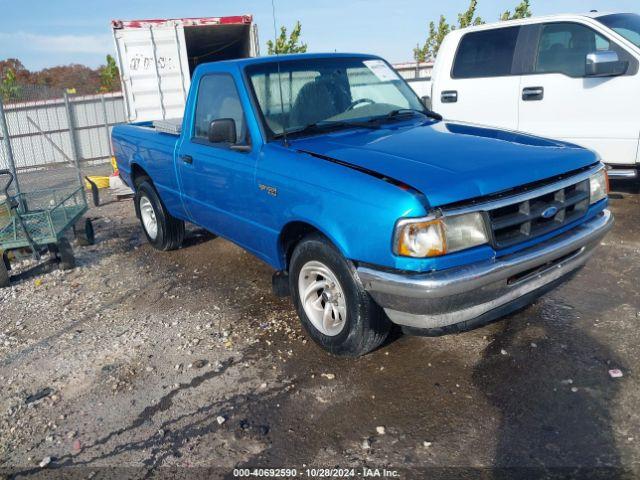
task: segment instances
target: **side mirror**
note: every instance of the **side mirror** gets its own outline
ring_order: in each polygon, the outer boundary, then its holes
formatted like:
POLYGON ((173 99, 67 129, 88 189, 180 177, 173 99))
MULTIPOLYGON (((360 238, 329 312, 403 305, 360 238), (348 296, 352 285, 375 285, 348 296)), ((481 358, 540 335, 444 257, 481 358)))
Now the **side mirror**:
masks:
POLYGON ((220 143, 235 144, 237 141, 237 136, 235 120, 228 118, 214 120, 210 124, 208 134, 208 141, 212 143, 220 143))
POLYGON ((619 76, 626 73, 629 65, 627 61, 620 61, 617 52, 613 51, 599 51, 597 52, 589 53, 586 58, 586 76, 591 77, 604 77, 619 76))

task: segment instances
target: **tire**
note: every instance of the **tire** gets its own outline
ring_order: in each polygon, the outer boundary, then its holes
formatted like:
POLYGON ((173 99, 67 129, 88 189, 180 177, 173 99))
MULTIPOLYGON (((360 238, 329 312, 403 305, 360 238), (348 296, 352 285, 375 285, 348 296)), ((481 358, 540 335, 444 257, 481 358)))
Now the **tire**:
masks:
POLYGON ((87 218, 82 222, 78 222, 75 229, 75 237, 77 241, 80 246, 90 246, 95 244, 95 234, 92 222, 91 220, 87 218))
POLYGON ((142 228, 149 243, 158 250, 163 251, 169 251, 178 249, 182 245, 185 234, 185 222, 174 217, 168 212, 148 177, 143 177, 136 182, 135 203, 136 213, 141 222, 142 228))
POLYGON ((355 268, 326 238, 318 234, 313 234, 304 238, 295 248, 291 258, 289 273, 290 289, 295 307, 303 326, 310 337, 322 348, 335 355, 353 357, 362 356, 378 348, 387 337, 391 329, 391 324, 380 307, 371 298, 355 275, 355 268), (306 309, 302 289, 312 292, 307 296, 306 309), (329 286, 318 291, 319 283, 329 286), (329 303, 330 314, 324 318, 327 307, 329 303), (344 298, 344 306, 340 302, 340 298, 344 298), (322 321, 318 316, 322 309, 322 321), (311 318, 306 312, 311 312, 311 318))
POLYGON ((9 264, 5 254, 0 255, 0 288, 5 288, 10 286, 9 264))
POLYGON ((73 270, 76 266, 76 261, 71 244, 65 237, 59 240, 57 247, 57 252, 59 259, 59 269, 64 270, 73 270))

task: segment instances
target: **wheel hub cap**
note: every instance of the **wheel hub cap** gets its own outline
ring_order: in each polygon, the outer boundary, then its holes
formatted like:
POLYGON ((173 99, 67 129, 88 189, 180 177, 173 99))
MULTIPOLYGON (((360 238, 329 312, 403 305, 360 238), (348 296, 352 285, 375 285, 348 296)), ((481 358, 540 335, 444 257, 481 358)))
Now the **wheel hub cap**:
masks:
POLYGON ((298 288, 301 302, 307 316, 315 328, 327 336, 336 336, 342 331, 346 323, 347 315, 347 307, 344 292, 335 274, 323 263, 316 261, 312 261, 305 264, 299 273, 298 288))
POLYGON ((158 232, 158 226, 155 211, 150 201, 145 195, 140 198, 140 205, 139 203, 141 218, 142 222, 146 232, 152 240, 156 239, 158 232))

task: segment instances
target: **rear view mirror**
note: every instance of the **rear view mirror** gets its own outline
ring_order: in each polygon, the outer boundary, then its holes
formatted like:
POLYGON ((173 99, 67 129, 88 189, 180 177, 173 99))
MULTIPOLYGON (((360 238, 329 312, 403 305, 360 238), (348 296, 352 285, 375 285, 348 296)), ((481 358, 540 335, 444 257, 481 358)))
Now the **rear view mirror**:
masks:
POLYGON ((211 143, 220 143, 235 144, 237 141, 237 137, 235 120, 228 118, 214 120, 210 123, 208 135, 208 141, 211 143))
POLYGON ((587 55, 586 60, 586 76, 591 77, 604 77, 619 76, 625 74, 628 68, 628 62, 624 61, 620 61, 617 52, 613 51, 597 51, 587 55))

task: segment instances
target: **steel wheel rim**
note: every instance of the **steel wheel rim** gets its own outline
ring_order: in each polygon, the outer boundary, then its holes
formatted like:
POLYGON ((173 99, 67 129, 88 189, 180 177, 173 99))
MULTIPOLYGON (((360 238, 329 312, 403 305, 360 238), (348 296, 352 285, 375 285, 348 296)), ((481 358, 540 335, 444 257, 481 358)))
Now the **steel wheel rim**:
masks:
POLYGON ((300 271, 298 281, 298 294, 306 315, 316 329, 326 336, 335 336, 341 333, 346 323, 347 317, 347 305, 343 289, 335 274, 323 263, 316 261, 310 261, 305 264, 300 271))
POLYGON ((151 239, 154 240, 157 238, 158 231, 158 227, 156 215, 155 211, 151 202, 146 196, 141 196, 139 204, 142 222, 146 232, 151 239))

